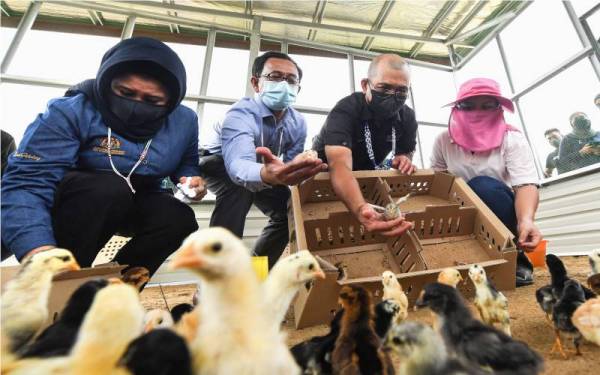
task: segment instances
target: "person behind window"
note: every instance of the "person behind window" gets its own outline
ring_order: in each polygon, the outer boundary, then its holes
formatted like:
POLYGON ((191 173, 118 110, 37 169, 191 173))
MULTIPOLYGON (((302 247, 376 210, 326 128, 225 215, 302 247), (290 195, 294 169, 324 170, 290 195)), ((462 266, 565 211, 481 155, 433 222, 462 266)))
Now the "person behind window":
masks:
POLYGON ((271 268, 278 259, 288 243, 287 202, 290 196, 289 185, 295 185, 327 168, 321 160, 298 157, 304 150, 306 135, 306 122, 303 116, 292 107, 300 90, 302 71, 294 61, 286 54, 270 51, 256 58, 253 64, 251 82, 255 95, 241 99, 228 110, 223 121, 210 128, 210 134, 202 146, 200 165, 210 191, 216 195, 216 202, 209 225, 225 227, 241 238, 243 234, 247 214, 253 204, 269 217, 269 221, 252 249, 256 255, 267 257, 271 268))
POLYGON ((368 77, 361 80, 362 92, 356 92, 340 100, 330 112, 320 132, 313 142, 313 148, 328 164, 333 188, 336 194, 367 231, 394 237, 400 235, 410 228, 411 224, 400 217, 394 220, 386 221, 381 213, 376 212, 365 200, 356 179, 352 174, 352 170, 370 170, 394 168, 406 174, 412 174, 416 168, 412 163, 412 156, 415 150, 417 125, 414 111, 405 104, 408 94, 410 82, 409 72, 405 62, 400 56, 392 54, 383 54, 374 58, 368 69, 368 77), (391 152, 391 160, 387 158, 391 152))
POLYGON ((539 199, 538 190, 538 179, 532 154, 524 135, 518 130, 505 122, 504 110, 514 111, 513 102, 502 96, 497 81, 485 78, 474 78, 462 84, 455 101, 448 105, 453 105, 447 129, 436 138, 431 159, 432 168, 439 171, 447 171, 464 179, 471 188, 517 238, 517 245, 519 249, 517 260, 517 286, 533 284, 532 265, 521 250, 533 250, 538 244, 542 237, 534 221, 539 199))
POLYGON ((552 176, 553 172, 557 167, 558 155, 560 143, 563 137, 558 128, 552 128, 545 131, 544 135, 550 145, 554 147, 554 151, 551 152, 547 155, 545 168, 544 173, 544 177, 548 178, 552 176))
POLYGON ((571 115, 569 119, 572 131, 562 138, 559 149, 558 168, 559 173, 562 173, 574 170, 600 162, 600 132, 594 131, 591 127, 591 122, 588 116, 582 112, 576 112, 571 115))
POLYGON ((183 239, 198 228, 192 209, 160 189, 161 180, 167 176, 180 183, 186 177, 192 177, 191 187, 195 189, 199 200, 204 193, 198 169, 198 122, 196 114, 190 109, 180 104, 186 92, 186 74, 183 64, 175 52, 162 42, 149 38, 131 38, 120 42, 105 53, 95 79, 85 81, 69 89, 64 97, 51 100, 45 112, 41 114, 28 126, 16 152, 11 155, 2 186, 2 241, 20 260, 32 253, 57 246, 71 250, 82 266, 90 266, 99 251, 116 232, 126 231, 134 237, 117 253, 115 260, 121 264, 146 267, 152 275, 168 256, 179 247, 183 239))

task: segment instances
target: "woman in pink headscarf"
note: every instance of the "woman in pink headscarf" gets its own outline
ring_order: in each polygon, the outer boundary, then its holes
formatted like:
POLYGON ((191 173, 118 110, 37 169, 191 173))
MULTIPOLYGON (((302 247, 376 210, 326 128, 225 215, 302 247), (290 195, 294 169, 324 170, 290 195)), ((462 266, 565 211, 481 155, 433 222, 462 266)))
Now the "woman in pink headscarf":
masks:
MULTIPOLYGON (((534 249, 541 239, 541 234, 534 223, 534 218, 538 203, 538 179, 532 154, 524 135, 517 129, 506 123, 504 117, 504 110, 514 111, 513 103, 507 98, 502 96, 497 82, 484 78, 476 78, 466 82, 460 87, 456 100, 448 105, 453 105, 448 130, 439 135, 436 139, 431 160, 432 168, 436 170, 447 171, 464 179, 475 192, 510 230, 516 235, 518 248, 526 251, 534 249)), ((517 260, 517 286, 526 285, 533 283, 531 264, 520 250, 517 260)))

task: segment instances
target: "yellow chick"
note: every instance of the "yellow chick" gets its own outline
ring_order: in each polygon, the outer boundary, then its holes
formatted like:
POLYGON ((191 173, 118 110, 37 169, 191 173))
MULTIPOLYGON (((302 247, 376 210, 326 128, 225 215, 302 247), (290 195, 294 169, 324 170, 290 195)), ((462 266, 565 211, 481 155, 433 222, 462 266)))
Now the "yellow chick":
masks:
POLYGON ((479 312, 483 322, 493 326, 494 323, 500 323, 503 331, 508 335, 511 336, 510 325, 510 317, 508 307, 508 301, 505 296, 494 287, 489 281, 486 276, 485 270, 479 265, 475 264, 470 267, 468 273, 475 286, 475 293, 474 304, 479 312))
POLYGON ((224 228, 214 227, 196 231, 187 238, 175 255, 171 264, 171 269, 186 268, 198 275, 202 282, 202 300, 197 309, 201 317, 196 338, 190 347, 192 353, 195 373, 205 375, 230 374, 272 374, 276 375, 299 374, 300 370, 287 348, 283 334, 272 329, 273 321, 265 305, 260 283, 252 268, 250 253, 241 240, 224 228))
POLYGON ((53 276, 61 272, 81 269, 70 250, 56 248, 34 254, 25 260, 15 278, 7 282, 1 301, 1 318, 2 352, 3 356, 17 351, 33 338, 48 318, 48 311, 47 307, 53 276))
POLYGON ((315 278, 324 279, 325 275, 318 262, 311 254, 308 250, 302 250, 279 260, 273 267, 263 285, 263 289, 265 304, 269 309, 269 314, 272 320, 275 329, 279 330, 280 324, 283 320, 292 300, 301 287, 312 282, 315 278))
POLYGON ((169 311, 164 310, 160 309, 152 309, 154 310, 147 311, 144 318, 144 327, 143 332, 146 333, 154 329, 161 328, 169 328, 173 327, 174 323, 173 319, 169 311))
POLYGON ((459 283, 463 281, 463 279, 459 271, 454 268, 445 268, 438 274, 437 282, 443 284, 456 288, 459 283))
POLYGON ((382 275, 383 293, 382 300, 391 299, 398 303, 400 308, 395 318, 395 322, 399 323, 406 319, 408 315, 408 300, 406 295, 403 291, 401 285, 397 279, 394 273, 388 270, 383 272, 382 275))
POLYGON ((588 341, 600 346, 600 297, 596 297, 588 300, 576 309, 571 319, 574 325, 584 337, 588 341))
POLYGON ((127 370, 117 367, 117 363, 126 350, 127 346, 141 331, 144 314, 137 291, 131 286, 123 284, 107 286, 98 292, 82 324, 75 344, 70 354, 65 357, 56 357, 47 359, 37 358, 27 359, 15 362, 6 374, 15 375, 30 375, 34 374, 55 375, 121 375, 130 374, 127 370))

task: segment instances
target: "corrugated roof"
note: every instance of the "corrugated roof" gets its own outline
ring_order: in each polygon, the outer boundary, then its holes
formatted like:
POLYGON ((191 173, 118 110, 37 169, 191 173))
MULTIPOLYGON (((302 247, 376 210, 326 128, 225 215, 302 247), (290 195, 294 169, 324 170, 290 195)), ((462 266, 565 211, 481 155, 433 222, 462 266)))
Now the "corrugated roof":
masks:
MULTIPOLYGON (((149 28, 156 31, 198 35, 212 27, 223 33, 222 37, 238 38, 251 34, 254 17, 261 17, 261 36, 268 40, 288 40, 292 45, 304 41, 319 45, 341 47, 373 52, 393 52, 418 60, 449 65, 448 49, 445 42, 507 13, 517 13, 528 2, 495 0, 485 1, 446 1, 432 0, 362 1, 223 1, 175 0, 152 0, 148 1, 47 1, 42 4, 38 19, 48 22, 97 26, 124 24, 128 15, 136 15, 136 27, 149 28)), ((465 56, 497 26, 493 26, 462 40, 456 46, 458 55, 465 56)), ((20 17, 26 10, 31 1, 19 0, 2 0, 2 17, 20 17)))

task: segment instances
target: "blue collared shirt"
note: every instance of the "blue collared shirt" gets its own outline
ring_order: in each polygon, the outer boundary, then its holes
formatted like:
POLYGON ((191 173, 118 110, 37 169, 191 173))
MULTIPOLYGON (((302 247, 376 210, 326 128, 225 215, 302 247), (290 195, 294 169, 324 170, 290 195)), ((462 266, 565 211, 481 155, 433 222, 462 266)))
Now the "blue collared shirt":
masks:
POLYGON ((284 162, 290 161, 297 155, 303 151, 306 137, 306 122, 303 116, 293 108, 288 108, 281 120, 277 121, 270 109, 263 104, 260 98, 243 98, 232 106, 226 114, 222 122, 209 129, 212 134, 207 136, 208 141, 202 146, 213 154, 222 154, 226 169, 233 182, 246 188, 251 191, 258 191, 270 187, 261 180, 260 171, 263 165, 257 158, 255 148, 261 146, 268 147, 272 153, 278 156, 282 156, 284 162))
MULTIPOLYGON (((28 127, 16 152, 9 157, 8 166, 2 180, 1 210, 2 224, 2 241, 19 259, 30 250, 43 245, 56 245, 53 230, 50 210, 53 205, 55 190, 67 171, 75 169, 112 172, 107 153, 107 128, 100 114, 83 93, 72 97, 65 97, 51 100, 45 113, 39 115, 28 127)), ((163 178, 168 176, 176 181, 183 176, 195 176, 199 174, 198 161, 198 118, 190 108, 180 105, 168 116, 164 125, 153 138, 147 156, 133 173, 155 178, 158 189, 163 178)), ((146 143, 131 142, 112 131, 111 155, 116 168, 124 175, 128 174, 140 157, 146 143)))

